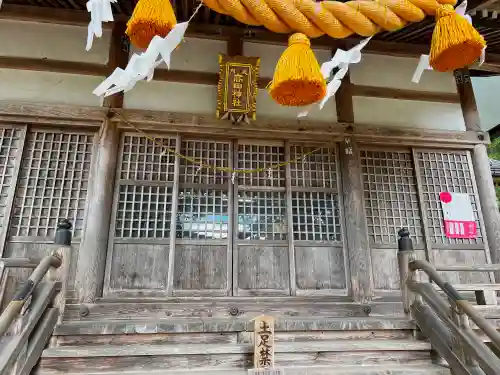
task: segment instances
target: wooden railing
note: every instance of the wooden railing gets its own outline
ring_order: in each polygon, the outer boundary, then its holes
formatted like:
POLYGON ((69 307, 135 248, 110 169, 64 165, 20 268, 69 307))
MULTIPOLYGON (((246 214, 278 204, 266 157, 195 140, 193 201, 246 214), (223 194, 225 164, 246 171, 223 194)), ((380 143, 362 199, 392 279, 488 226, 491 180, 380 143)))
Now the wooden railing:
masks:
POLYGON ((440 275, 437 271, 463 271, 490 272, 500 270, 500 265, 451 266, 433 267, 427 260, 416 260, 408 230, 404 229, 399 231, 398 254, 398 263, 400 275, 401 288, 405 313, 410 314, 422 332, 429 340, 435 350, 448 364, 454 375, 500 375, 500 360, 470 326, 471 320, 483 334, 500 350, 500 333, 478 311, 475 307, 471 304, 449 283, 440 275), (430 282, 421 282, 420 271, 427 275, 430 282), (440 295, 439 290, 445 293, 446 299, 440 295))
POLYGON ((71 223, 64 219, 58 225, 54 242, 58 247, 38 262, 28 259, 0 258, 0 281, 6 282, 6 278, 2 276, 8 268, 35 268, 30 277, 21 285, 12 299, 0 316, 0 375, 29 375, 50 339, 55 326, 61 321, 64 310, 71 255, 71 223))

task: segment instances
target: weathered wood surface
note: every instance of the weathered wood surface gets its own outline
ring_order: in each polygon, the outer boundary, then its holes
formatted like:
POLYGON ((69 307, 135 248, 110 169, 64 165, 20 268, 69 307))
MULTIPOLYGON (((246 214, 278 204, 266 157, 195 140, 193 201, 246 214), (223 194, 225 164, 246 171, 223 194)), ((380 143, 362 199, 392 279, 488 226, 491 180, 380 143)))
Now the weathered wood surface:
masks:
MULTIPOLYGON (((253 332, 253 326, 252 321, 245 318, 233 318, 229 319, 215 318, 178 318, 176 319, 142 320, 120 320, 78 321, 66 322, 56 328, 55 334, 59 336, 74 335, 108 335, 159 334, 170 333, 174 334, 182 332, 188 334, 227 332, 253 332)), ((315 332, 316 338, 318 331, 324 332, 331 331, 337 332, 362 331, 370 332, 377 331, 390 331, 415 329, 415 325, 406 318, 389 317, 385 318, 358 317, 354 318, 345 317, 337 318, 308 318, 276 317, 275 332, 315 332)))
POLYGON ((56 308, 48 308, 39 321, 37 329, 34 335, 30 339, 27 349, 25 362, 21 367, 20 375, 29 375, 37 363, 44 349, 47 345, 55 327, 59 316, 59 310, 56 308))
POLYGON ((101 295, 103 287, 110 222, 113 197, 116 162, 119 138, 117 126, 109 120, 105 120, 97 136, 98 148, 97 154, 93 165, 91 186, 89 190, 89 198, 86 213, 88 219, 85 226, 79 254, 76 281, 77 294, 80 301, 91 302, 101 295))
MULTIPOLYGON (((253 326, 252 321, 245 318, 233 318, 229 319, 213 318, 203 318, 199 319, 193 318, 176 319, 142 320, 112 320, 90 321, 75 321, 64 323, 56 328, 55 334, 60 336, 69 335, 107 335, 136 334, 191 333, 234 332, 253 332, 253 326)), ((350 331, 367 331, 365 332, 404 330, 414 329, 415 325, 406 318, 389 317, 385 318, 358 317, 354 318, 345 317, 337 318, 307 318, 277 317, 275 327, 276 332, 303 332, 307 331, 316 332, 337 331, 341 332, 350 331)))
MULTIPOLYGON (((397 249, 379 249, 376 245, 372 245, 371 253, 373 270, 374 284, 375 290, 394 291, 399 292, 400 288, 399 283, 400 278, 397 261, 397 249)), ((425 259, 425 250, 415 250, 416 259, 425 259)))
POLYGON ((346 212, 345 219, 346 245, 347 249, 350 281, 351 294, 356 302, 367 302, 371 300, 373 296, 373 278, 372 261, 370 253, 370 246, 368 238, 366 214, 364 209, 363 192, 363 186, 361 178, 361 172, 360 157, 357 140, 351 137, 346 137, 341 144, 340 153, 340 157, 342 168, 342 180, 344 211, 346 212))
MULTIPOLYGON (((186 114, 158 111, 122 109, 117 111, 129 121, 144 129, 173 132, 207 134, 214 135, 256 138, 279 139, 317 140, 325 141, 325 134, 332 138, 349 134, 355 135, 359 140, 370 143, 383 142, 384 145, 419 144, 423 146, 436 145, 447 147, 460 147, 464 145, 471 148, 474 144, 486 144, 489 140, 488 133, 478 133, 474 131, 460 132, 445 132, 411 129, 386 128, 367 124, 357 124, 307 121, 301 120, 285 120, 261 119, 242 129, 224 121, 215 121, 212 117, 195 114, 186 114)), ((108 109, 97 107, 54 105, 45 105, 21 102, 0 101, 0 121, 6 121, 10 124, 15 123, 34 123, 50 125, 60 124, 90 126, 100 126, 107 113, 108 109)), ((128 125, 124 124, 119 115, 115 116, 111 121, 120 123, 120 128, 129 129, 128 125)))
POLYGON ((240 245, 237 246, 238 256, 238 290, 239 295, 290 295, 289 282, 290 282, 289 273, 288 247, 283 246, 257 245, 240 245))
POLYGON ((327 290, 338 289, 343 290, 347 288, 344 255, 344 251, 342 247, 318 246, 301 246, 299 245, 295 247, 296 271, 296 281, 298 290, 327 290))
MULTIPOLYGON (((78 358, 89 357, 93 358, 115 356, 135 357, 156 355, 160 356, 175 355, 218 354, 230 354, 253 353, 254 347, 250 344, 196 344, 174 345, 157 345, 135 344, 137 345, 99 347, 91 346, 67 347, 49 348, 44 351, 43 358, 78 358)), ((283 342, 274 348, 276 353, 296 353, 362 351, 430 351, 431 344, 423 341, 409 340, 383 340, 339 340, 334 343, 326 341, 311 341, 305 345, 301 342, 283 342)))
POLYGON ((152 291, 157 290, 164 294, 166 288, 169 259, 169 250, 168 245, 128 244, 120 244, 114 243, 112 248, 109 249, 112 253, 109 261, 110 275, 109 287, 111 291, 116 290, 147 290, 152 291))
POLYGON ((174 276, 173 281, 174 285, 174 295, 184 294, 199 295, 203 293, 213 295, 228 295, 230 285, 227 276, 227 245, 220 246, 206 245, 175 245, 174 276))
MULTIPOLYGON (((486 145, 476 145, 472 153, 472 159, 479 197, 484 219, 486 235, 491 256, 492 263, 500 263, 500 213, 497 206, 496 193, 492 178, 486 145)), ((500 272, 496 274, 498 279, 500 272)))
MULTIPOLYGON (((57 246, 47 241, 20 242, 12 240, 6 243, 5 255, 10 258, 26 258, 41 259, 57 248, 57 246)), ((10 301, 18 286, 29 277, 33 270, 32 268, 9 268, 3 301, 3 305, 6 305, 10 301)), ((70 297, 74 295, 74 285, 79 248, 79 244, 76 243, 72 245, 71 258, 69 262, 69 275, 67 283, 68 294, 70 297)))
POLYGON ((468 130, 481 132, 481 130, 479 114, 475 98, 469 69, 465 68, 464 69, 456 70, 454 73, 458 94, 459 103, 461 104, 462 111, 467 131, 468 130))
MULTIPOLYGON (((359 367, 360 366, 342 365, 333 367, 328 365, 324 366, 315 366, 313 371, 315 375, 406 375, 450 375, 450 371, 446 368, 434 365, 401 365, 385 364, 383 365, 371 365, 359 367)), ((205 369, 203 373, 209 375, 248 375, 247 369, 223 369, 209 370, 205 369)), ((149 370, 140 370, 126 373, 130 375, 146 375, 151 374, 174 375, 186 375, 186 371, 182 370, 159 370, 159 372, 152 372, 149 370)), ((311 368, 298 365, 297 366, 284 368, 287 375, 304 375, 311 368)), ((56 370, 55 372, 45 369, 36 372, 36 374, 54 375, 60 373, 56 370)), ((124 374, 121 372, 106 372, 107 375, 119 375, 124 374)))
POLYGON ((0 369, 7 369, 13 366, 18 356, 28 343, 31 334, 34 330, 45 311, 45 310, 57 292, 57 285, 53 282, 45 282, 40 284, 33 293, 33 302, 30 307, 21 327, 18 334, 12 337, 12 339, 8 340, 2 351, 2 356, 0 356, 0 369))
MULTIPOLYGON (((177 332, 167 333, 149 333, 138 329, 138 333, 130 332, 100 333, 96 331, 91 335, 89 330, 81 334, 76 334, 76 330, 71 327, 64 327, 65 333, 60 329, 55 332, 59 346, 86 346, 144 344, 158 345, 173 344, 206 344, 253 343, 253 332, 247 331, 200 333, 181 333, 177 332)), ((407 321, 407 327, 391 329, 366 330, 310 331, 292 331, 284 332, 275 330, 275 342, 298 342, 340 340, 399 339, 412 339, 415 326, 407 321)))
MULTIPOLYGON (((140 371, 146 368, 150 371, 165 369, 172 370, 181 369, 185 370, 201 368, 206 371, 213 370, 238 369, 251 368, 253 347, 249 344, 204 344, 200 345, 135 345, 115 347, 111 346, 63 347, 49 349, 44 352, 41 362, 40 369, 49 373, 61 373, 65 372, 76 373, 112 370, 140 371)), ((276 366, 318 366, 359 365, 366 366, 380 364, 387 366, 403 364, 420 365, 430 364, 430 347, 428 343, 411 340, 348 340, 312 342, 283 342, 276 346, 276 366)))
POLYGON ((101 303, 88 305, 89 313, 87 317, 83 318, 79 315, 80 305, 67 305, 65 315, 66 320, 90 320, 111 319, 115 320, 128 319, 138 319, 147 318, 151 319, 170 318, 206 317, 223 318, 232 317, 231 313, 235 308, 238 317, 251 319, 262 314, 290 317, 367 317, 366 307, 370 307, 370 315, 374 317, 379 316, 402 316, 402 302, 374 302, 368 305, 353 303, 332 302, 320 301, 311 298, 301 297, 300 301, 290 301, 275 299, 259 300, 259 298, 243 300, 235 298, 223 299, 200 299, 195 302, 186 300, 182 303, 141 303, 137 302, 119 303, 101 303))

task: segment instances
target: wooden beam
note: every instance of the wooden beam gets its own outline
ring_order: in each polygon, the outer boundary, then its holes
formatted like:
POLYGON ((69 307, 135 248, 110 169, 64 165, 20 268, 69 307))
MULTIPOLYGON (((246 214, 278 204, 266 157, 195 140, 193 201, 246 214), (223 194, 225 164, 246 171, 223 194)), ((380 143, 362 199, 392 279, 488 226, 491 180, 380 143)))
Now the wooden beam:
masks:
POLYGON ((481 131, 479 115, 473 89, 470 75, 468 69, 462 69, 454 72, 455 80, 457 86, 457 90, 459 98, 459 102, 461 105, 466 128, 467 130, 476 131, 481 131))
POLYGON ((460 103, 460 99, 457 93, 446 93, 423 91, 400 89, 383 87, 379 87, 359 85, 352 85, 352 95, 355 96, 392 99, 405 100, 410 100, 447 103, 460 103))
MULTIPOLYGON (((3 4, 0 13, 0 19, 47 23, 82 27, 89 25, 89 13, 85 11, 7 4, 3 4)), ((245 42, 250 42, 268 44, 286 45, 288 36, 271 32, 262 28, 244 28, 233 26, 204 24, 200 23, 191 23, 187 33, 187 37, 227 40, 232 36, 238 36, 245 42)), ((401 43, 372 40, 364 49, 364 53, 372 53, 403 57, 418 57, 422 54, 427 54, 430 46, 407 43, 401 43)), ((346 44, 351 46, 359 43, 360 38, 347 38, 343 40, 338 40, 325 36, 311 40, 313 48, 331 49, 346 44)), ((500 55, 487 53, 487 61, 477 70, 490 71, 500 73, 500 55)), ((128 17, 121 15, 115 15, 115 21, 126 21, 128 17)), ((111 28, 113 23, 103 23, 103 28, 111 28)))
MULTIPOLYGON (((474 147, 472 154, 472 178, 476 180, 477 191, 484 220, 483 236, 490 251, 492 263, 500 263, 500 213, 498 209, 496 193, 490 167, 486 144, 479 144, 474 147)), ((454 73, 465 123, 466 131, 479 132, 481 131, 479 115, 469 72, 468 70, 462 69, 454 73)), ((497 282, 500 277, 500 273, 496 273, 497 282)))
MULTIPOLYGON (((0 14, 0 19, 5 20, 12 20, 45 23, 74 26, 88 26, 90 19, 88 11, 81 11, 48 7, 28 6, 24 5, 4 4, 1 9, 0 14)), ((126 20, 126 17, 117 15, 119 16, 115 16, 115 21, 126 20)), ((112 28, 112 23, 103 23, 103 28, 112 28)))
MULTIPOLYGON (((55 60, 38 59, 19 57, 0 57, 0 68, 10 69, 40 71, 96 76, 108 76, 117 66, 124 68, 128 60, 128 52, 125 48, 123 34, 117 33, 113 39, 108 65, 55 60)), ((348 84, 352 96, 358 96, 393 99, 451 103, 460 103, 458 94, 409 90, 348 84)), ((208 85, 217 85, 218 79, 218 73, 156 69, 153 79, 159 81, 208 85)), ((258 84, 259 89, 265 89, 272 78, 264 77, 259 77, 258 84)), ((122 107, 118 103, 112 106, 116 108, 122 107)), ((238 39, 240 46, 242 39, 238 39)), ((341 90, 347 89, 341 87, 341 90)))
MULTIPOLYGON (((113 117, 112 121, 120 123, 121 128, 131 129, 122 119, 122 115, 129 122, 145 130, 219 135, 227 137, 242 131, 251 137, 290 139, 314 139, 324 142, 329 139, 350 134, 364 142, 402 145, 406 144, 435 147, 471 148, 477 144, 485 144, 489 142, 488 133, 419 130, 412 128, 402 130, 397 128, 375 126, 368 124, 351 124, 328 121, 307 121, 296 119, 287 119, 279 120, 262 117, 244 129, 233 126, 230 122, 214 120, 213 115, 204 115, 185 113, 175 113, 163 111, 121 109, 115 111, 121 114, 113 117)), ((101 125, 108 111, 108 108, 67 105, 38 104, 7 101, 0 101, 0 123, 10 124, 67 125, 93 126, 101 125)))
POLYGON ((352 90, 352 84, 350 80, 349 72, 348 71, 335 95, 336 110, 337 116, 337 120, 341 122, 353 123, 354 121, 353 97, 352 90))
POLYGON ((243 55, 243 39, 240 37, 232 35, 228 40, 227 43, 227 55, 230 56, 239 56, 243 55))
MULTIPOLYGON (((108 71, 111 72, 118 68, 125 69, 128 63, 129 58, 130 44, 128 39, 125 33, 126 29, 126 22, 114 22, 109 50, 109 55, 107 67, 108 71)), ((122 91, 106 98, 104 102, 104 106, 112 108, 123 108, 124 94, 122 91)))
POLYGON ((119 143, 119 133, 118 124, 107 118, 103 122, 95 140, 97 149, 95 161, 93 161, 92 178, 92 183, 89 189, 90 200, 86 211, 88 217, 80 245, 75 283, 79 302, 84 303, 94 303, 96 299, 101 296, 104 283, 105 270, 107 254, 109 233, 109 227, 111 220, 115 175, 119 143))
POLYGON ((86 63, 67 61, 54 60, 34 58, 0 56, 0 68, 9 69, 39 71, 86 75, 95 76, 106 76, 109 72, 109 68, 102 64, 86 63))

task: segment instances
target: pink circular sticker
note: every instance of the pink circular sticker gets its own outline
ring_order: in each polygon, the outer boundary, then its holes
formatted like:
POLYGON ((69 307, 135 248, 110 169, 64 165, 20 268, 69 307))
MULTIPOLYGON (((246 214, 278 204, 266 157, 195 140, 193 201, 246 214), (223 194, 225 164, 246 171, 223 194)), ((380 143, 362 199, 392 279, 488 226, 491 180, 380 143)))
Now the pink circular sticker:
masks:
POLYGON ((440 195, 440 201, 444 203, 450 203, 452 201, 452 197, 450 193, 448 192, 441 192, 440 195))

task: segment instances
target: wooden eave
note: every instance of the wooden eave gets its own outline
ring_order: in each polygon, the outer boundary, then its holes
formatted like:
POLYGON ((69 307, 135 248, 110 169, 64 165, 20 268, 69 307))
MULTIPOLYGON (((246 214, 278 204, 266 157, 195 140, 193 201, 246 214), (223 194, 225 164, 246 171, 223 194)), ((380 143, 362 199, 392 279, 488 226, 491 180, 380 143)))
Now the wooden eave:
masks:
MULTIPOLYGON (((85 8, 86 0, 4 0, 0 10, 0 19, 87 26, 89 20, 89 15, 85 8)), ((219 14, 205 7, 195 18, 188 31, 189 36, 196 37, 227 40, 234 37, 249 41, 271 44, 286 44, 287 35, 273 33, 258 27, 249 27, 238 22, 231 17, 219 14)), ((380 32, 367 46, 364 51, 394 56, 409 56, 416 57, 428 52, 435 21, 431 17, 419 23, 409 25, 403 29, 396 32, 380 32)), ((487 72, 500 73, 500 23, 497 18, 500 7, 496 0, 476 1, 468 1, 474 24, 487 41, 488 45, 486 63, 479 69, 487 72)), ((323 37, 312 40, 316 47, 329 49, 346 48, 358 42, 359 38, 349 38, 341 40, 336 40, 329 37, 323 37)), ((197 5, 197 0, 172 0, 176 13, 179 22, 187 20, 197 5)), ((112 4, 116 21, 126 21, 130 16, 135 5, 135 0, 121 0, 112 4)), ((108 22, 104 27, 112 27, 108 22)))

